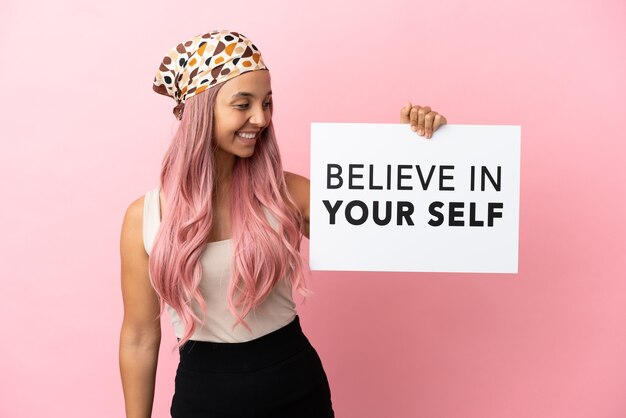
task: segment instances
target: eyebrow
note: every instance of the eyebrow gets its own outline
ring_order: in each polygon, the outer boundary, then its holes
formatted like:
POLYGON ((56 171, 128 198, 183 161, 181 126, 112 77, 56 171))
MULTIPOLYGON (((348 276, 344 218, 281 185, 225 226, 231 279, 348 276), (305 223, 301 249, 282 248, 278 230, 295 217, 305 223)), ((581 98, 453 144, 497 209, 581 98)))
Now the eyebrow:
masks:
MULTIPOLYGON (((234 94, 233 94, 232 98, 243 97, 254 97, 253 93, 241 91, 243 92, 238 92, 234 94)), ((272 95, 272 91, 270 90, 265 96, 272 95)))

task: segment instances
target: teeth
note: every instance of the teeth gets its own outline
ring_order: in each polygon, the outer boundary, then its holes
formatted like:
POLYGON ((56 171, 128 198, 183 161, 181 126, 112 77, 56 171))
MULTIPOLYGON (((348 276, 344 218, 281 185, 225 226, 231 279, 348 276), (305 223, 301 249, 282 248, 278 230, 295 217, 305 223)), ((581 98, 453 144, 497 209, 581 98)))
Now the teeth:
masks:
POLYGON ((256 134, 244 133, 238 132, 237 135, 243 138, 250 139, 254 139, 256 136, 256 134))

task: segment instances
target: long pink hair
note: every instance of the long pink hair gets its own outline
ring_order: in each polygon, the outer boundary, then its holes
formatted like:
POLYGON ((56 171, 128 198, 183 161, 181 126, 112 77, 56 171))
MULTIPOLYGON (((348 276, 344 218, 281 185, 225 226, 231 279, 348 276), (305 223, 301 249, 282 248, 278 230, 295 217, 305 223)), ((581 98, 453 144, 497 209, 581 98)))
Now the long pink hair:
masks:
MULTIPOLYGON (((202 273, 201 256, 213 225, 213 209, 212 202, 216 179, 215 157, 216 145, 213 136, 214 99, 223 84, 218 85, 188 99, 180 123, 162 163, 160 182, 167 204, 150 256, 149 266, 151 281, 160 299, 161 314, 165 303, 174 308, 185 325, 185 333, 175 348, 181 346, 190 339, 199 323, 203 323, 206 304, 199 288, 202 273), (200 319, 191 307, 195 302, 203 314, 200 319)), ((254 307, 263 302, 277 282, 283 278, 288 279, 296 290, 305 297, 309 292, 305 285, 305 266, 299 253, 301 239, 302 217, 287 189, 273 126, 271 121, 257 141, 253 155, 248 158, 236 158, 231 182, 230 216, 233 242, 232 274, 228 292, 229 309, 236 319, 233 329, 239 323, 250 329, 244 318, 254 307), (276 231, 268 221, 264 210, 269 210, 279 223, 276 231)))

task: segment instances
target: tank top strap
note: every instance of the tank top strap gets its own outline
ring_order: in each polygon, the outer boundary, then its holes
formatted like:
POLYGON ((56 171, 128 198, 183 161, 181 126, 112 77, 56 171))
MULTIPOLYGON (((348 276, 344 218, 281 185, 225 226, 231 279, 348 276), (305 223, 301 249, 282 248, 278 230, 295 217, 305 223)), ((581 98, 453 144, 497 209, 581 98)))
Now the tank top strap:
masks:
POLYGON ((159 196, 160 188, 158 187, 147 192, 144 198, 143 223, 143 237, 144 247, 148 255, 150 255, 155 238, 157 234, 160 222, 160 200, 159 196))

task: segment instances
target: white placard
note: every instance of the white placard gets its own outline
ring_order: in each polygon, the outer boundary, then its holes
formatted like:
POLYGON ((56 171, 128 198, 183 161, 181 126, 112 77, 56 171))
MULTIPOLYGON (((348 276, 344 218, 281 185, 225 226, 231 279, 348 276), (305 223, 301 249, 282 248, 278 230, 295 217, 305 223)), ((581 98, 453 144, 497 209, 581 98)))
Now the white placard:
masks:
POLYGON ((444 125, 429 140, 411 131, 408 124, 363 124, 313 123, 311 130, 311 178, 310 265, 312 270, 517 273, 518 263, 520 153, 521 126, 444 125))

